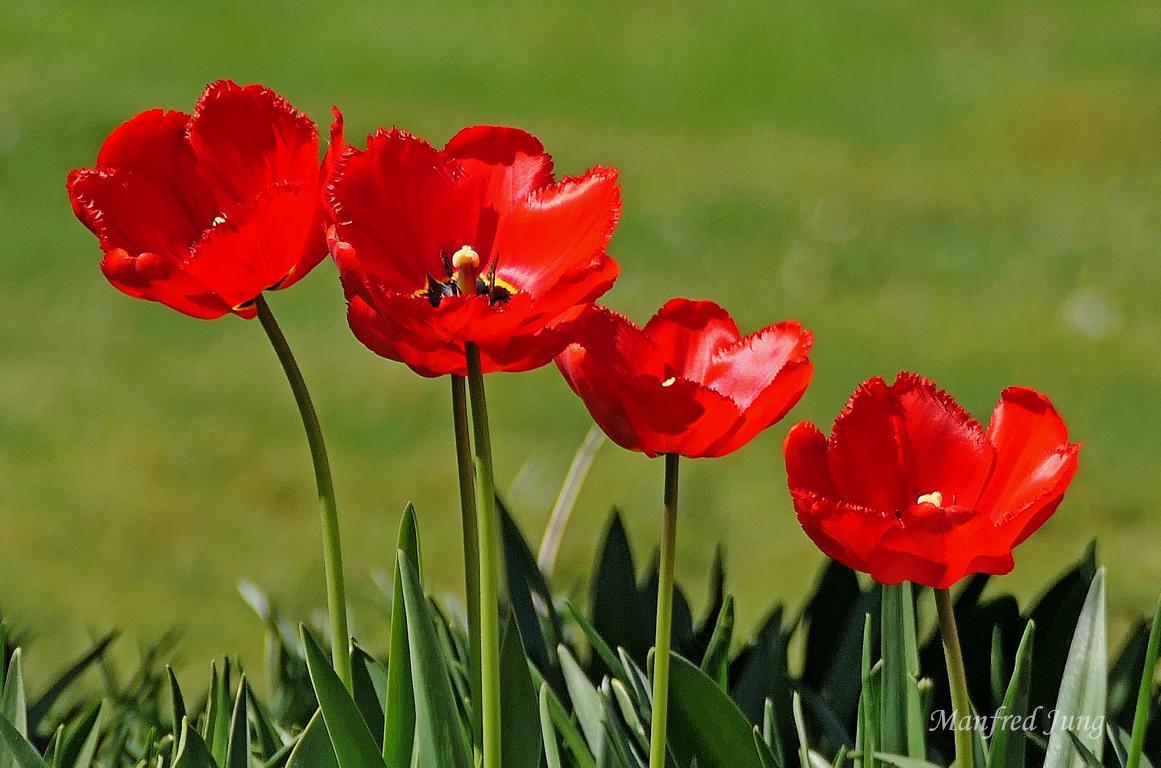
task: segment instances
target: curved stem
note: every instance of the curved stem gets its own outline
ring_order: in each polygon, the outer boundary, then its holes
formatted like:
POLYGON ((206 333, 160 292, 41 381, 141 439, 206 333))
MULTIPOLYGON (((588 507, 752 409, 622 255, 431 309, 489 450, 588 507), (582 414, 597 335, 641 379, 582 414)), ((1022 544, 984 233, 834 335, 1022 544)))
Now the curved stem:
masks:
MULTIPOLYGON (((453 416, 461 508, 464 561, 465 588, 467 601, 468 634, 470 645, 470 677, 472 702, 482 701, 481 683, 481 662, 479 570, 480 566, 476 494, 469 421, 467 388, 464 377, 452 375, 451 380, 453 416)), ((472 721, 473 742, 479 744, 482 738, 481 708, 474 705, 472 721)))
POLYGON ((966 679, 966 673, 957 628, 952 597, 948 590, 935 588, 934 592, 944 648, 953 709, 952 725, 955 744, 956 768, 973 768, 973 731, 968 725, 971 721, 972 709, 966 679))
POLYGON ((263 296, 259 295, 255 301, 258 317, 283 368, 299 409, 305 429, 313 463, 320 508, 324 554, 324 566, 331 631, 333 663, 337 674, 349 692, 353 690, 351 660, 346 610, 346 601, 338 517, 333 482, 326 449, 318 417, 301 372, 287 341, 263 296))
POLYGON ((661 541, 654 666, 652 713, 649 768, 665 768, 672 614, 677 523, 677 511, 679 476, 679 457, 675 454, 665 454, 665 463, 663 535, 661 541))
POLYGON ((478 532, 480 569, 480 618, 482 741, 483 768, 501 768, 501 734, 499 610, 498 573, 500 558, 498 530, 499 526, 495 497, 495 488, 491 444, 482 367, 478 347, 470 342, 465 345, 476 457, 478 532))

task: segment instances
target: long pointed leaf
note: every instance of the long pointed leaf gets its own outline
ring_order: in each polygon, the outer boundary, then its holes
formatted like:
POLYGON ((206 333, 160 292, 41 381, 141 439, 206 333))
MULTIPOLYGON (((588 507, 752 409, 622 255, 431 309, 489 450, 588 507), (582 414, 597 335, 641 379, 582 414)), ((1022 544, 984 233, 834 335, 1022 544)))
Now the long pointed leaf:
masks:
POLYGON ((1021 724, 1027 716, 1030 690, 1035 628, 1035 622, 1029 621, 1020 643, 1010 681, 999 712, 999 718, 989 747, 988 768, 1023 768, 1025 757, 1025 736, 1021 724))
POLYGON ((689 765, 695 758, 699 768, 762 768, 762 763, 754 743, 752 728, 739 708, 715 682, 697 667, 677 654, 671 654, 670 689, 669 693, 670 723, 668 731, 669 746, 679 765, 689 765))
POLYGON ((47 764, 37 753, 35 749, 27 740, 7 719, 0 717, 0 741, 7 749, 11 757, 12 764, 20 768, 48 768, 47 764))
POLYGON ((537 694, 531 676, 518 625, 511 616, 502 642, 500 663, 501 693, 502 758, 502 765, 506 768, 537 768, 541 755, 541 740, 539 730, 528 727, 538 716, 539 706, 537 694))
POLYGON ((330 740, 340 768, 383 768, 384 764, 380 750, 354 702, 333 669, 329 660, 321 648, 304 626, 301 630, 308 668, 330 740))
MULTIPOLYGON (((415 701, 413 692, 407 620, 401 570, 397 561, 394 574, 386 700, 384 715, 383 754, 387 768, 410 768, 414 749, 415 729, 415 701)), ((398 548, 419 567, 420 560, 418 530, 414 507, 409 503, 403 515, 398 536, 398 548)))
MULTIPOLYGON (((1105 573, 1102 567, 1096 573, 1081 611, 1067 659, 1055 710, 1053 726, 1043 768, 1085 768, 1085 760, 1075 749, 1067 728, 1061 727, 1060 722, 1075 726, 1079 718, 1103 719, 1105 715, 1107 688, 1107 662, 1105 573)), ((1078 736, 1081 742, 1099 761, 1103 753, 1103 732, 1093 737, 1090 728, 1078 736)))
POLYGON ((326 728, 321 709, 313 716, 300 736, 284 768, 340 768, 326 728))
POLYGON ((1139 768, 1141 762, 1150 712, 1150 705, 1153 694, 1153 680, 1161 647, 1161 603, 1159 601, 1151 628, 1137 700, 1130 745, 1127 752, 1125 764, 1126 768, 1139 768))
POLYGON ((406 553, 399 551, 398 562, 402 578, 407 623, 410 661, 412 670, 416 720, 416 764, 427 768, 471 768, 470 751, 465 730, 454 701, 449 673, 444 664, 443 652, 415 569, 406 553))

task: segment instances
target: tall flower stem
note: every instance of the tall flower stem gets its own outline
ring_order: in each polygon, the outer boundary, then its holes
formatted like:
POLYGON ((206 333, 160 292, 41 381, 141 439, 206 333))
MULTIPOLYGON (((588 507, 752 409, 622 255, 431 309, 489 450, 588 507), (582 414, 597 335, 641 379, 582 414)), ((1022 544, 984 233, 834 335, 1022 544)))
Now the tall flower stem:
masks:
POLYGON ((483 768, 501 768, 501 732, 499 611, 498 574, 500 559, 498 528, 499 524, 495 499, 495 487, 491 443, 482 367, 478 347, 470 342, 465 345, 474 437, 478 523, 479 557, 479 582, 481 669, 482 742, 483 768))
POLYGON ((286 339, 263 296, 259 295, 255 301, 258 317, 283 368, 297 404, 305 429, 313 463, 320 508, 324 554, 324 567, 331 632, 333 664, 337 674, 349 692, 353 690, 352 671, 340 535, 336 500, 328 457, 318 417, 303 376, 286 339))
MULTIPOLYGON (((467 602, 468 633, 470 644, 470 668, 471 692, 473 703, 482 701, 480 617, 480 565, 476 494, 469 420, 467 386, 464 377, 451 375, 451 383, 453 416, 461 508, 465 583, 467 602)), ((482 739, 480 706, 474 706, 472 729, 475 743, 482 739)))
POLYGON ((936 589, 934 591, 948 673, 948 678, 953 708, 953 730, 955 746, 956 768, 973 768, 973 734, 971 728, 967 726, 971 719, 972 709, 967 685, 965 669, 950 590, 936 589))
POLYGON ((675 454, 665 454, 664 506, 657 605, 651 731, 649 768, 664 768, 666 760, 666 745, 672 614, 677 526, 677 512, 679 477, 679 456, 675 454))

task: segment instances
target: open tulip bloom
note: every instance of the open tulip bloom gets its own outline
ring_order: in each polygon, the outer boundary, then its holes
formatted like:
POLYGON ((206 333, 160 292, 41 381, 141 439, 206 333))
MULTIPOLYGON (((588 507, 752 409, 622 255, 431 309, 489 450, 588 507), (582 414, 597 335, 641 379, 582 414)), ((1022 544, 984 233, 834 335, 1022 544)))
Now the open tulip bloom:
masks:
POLYGON ((326 195, 332 225, 327 235, 348 301, 348 322, 356 337, 378 355, 405 363, 422 376, 450 375, 462 513, 474 701, 481 702, 482 716, 472 722, 485 766, 497 766, 500 758, 499 634, 497 573, 499 554, 492 457, 483 378, 484 373, 527 371, 547 364, 570 342, 587 307, 614 284, 619 266, 605 253, 622 210, 616 170, 597 167, 578 177, 555 180, 552 159, 537 138, 517 128, 480 126, 462 129, 440 150, 401 129, 380 130, 368 138, 366 149, 348 148, 340 157, 326 195), (475 458, 467 423, 470 396, 475 458))
MULTIPOLYGON (((1034 532, 1054 513, 1077 469, 1079 445, 1069 441, 1067 427, 1047 396, 1020 386, 1004 390, 986 430, 943 391, 925 378, 903 371, 891 386, 877 376, 860 385, 836 420, 829 438, 807 421, 794 426, 784 444, 788 481, 798 518, 807 534, 827 555, 888 585, 908 580, 934 588, 948 657, 949 674, 963 673, 948 588, 969 573, 1007 574, 1014 566, 1012 550, 1034 532)), ((968 712, 963 681, 952 680, 952 691, 963 695, 954 705, 960 713, 968 712)), ((971 733, 965 730, 967 743, 956 748, 960 756, 970 755, 971 733)))
POLYGON ((132 297, 158 302, 197 319, 215 319, 230 313, 246 318, 258 317, 287 375, 306 428, 319 492, 335 667, 349 689, 351 677, 341 551, 334 490, 323 436, 306 385, 288 344, 261 293, 288 287, 302 278, 326 256, 321 191, 333 154, 320 166, 316 124, 267 87, 219 81, 208 85, 191 114, 155 109, 137 115, 113 131, 101 147, 95 167, 71 171, 66 187, 76 216, 97 236, 105 255, 100 267, 111 284, 132 297))
POLYGON ((712 302, 675 298, 666 303, 643 328, 605 308, 595 307, 586 314, 575 341, 556 360, 569 387, 581 398, 598 425, 618 445, 653 457, 665 455, 664 517, 659 573, 649 768, 663 768, 666 760, 666 736, 678 493, 678 457, 720 457, 736 450, 781 419, 799 401, 811 379, 811 333, 793 320, 774 324, 744 337, 727 311, 712 302))

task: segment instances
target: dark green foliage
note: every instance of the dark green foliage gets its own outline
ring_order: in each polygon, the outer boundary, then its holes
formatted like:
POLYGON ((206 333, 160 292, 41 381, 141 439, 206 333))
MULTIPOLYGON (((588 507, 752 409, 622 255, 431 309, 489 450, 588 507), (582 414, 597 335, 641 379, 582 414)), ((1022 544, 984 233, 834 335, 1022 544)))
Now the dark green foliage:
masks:
MULTIPOLYGON (((0 730, 0 755, 18 760, 10 768, 85 768, 94 758, 110 768, 300 768, 408 768, 416 758, 427 768, 471 768, 469 659, 464 630, 423 593, 416 514, 408 509, 400 535, 391 634, 378 639, 390 658, 356 644, 354 695, 347 693, 330 668, 328 651, 307 632, 300 640, 262 592, 249 585, 243 592, 266 626, 267 691, 255 692, 234 660, 215 664, 203 693, 192 695, 163 663, 172 654, 172 635, 146 650, 139 667, 124 680, 104 655, 114 636, 100 639, 31 700, 10 686, 5 700, 23 703, 28 737, 11 717, 0 730), (91 666, 102 673, 98 691, 82 673, 91 666)), ((797 612, 776 606, 748 639, 735 623, 720 555, 710 575, 709 607, 699 616, 681 591, 675 595, 670 747, 676 768, 813 766, 925 768, 950 762, 950 733, 926 728, 928 711, 948 707, 942 647, 931 622, 928 591, 906 587, 880 588, 836 563, 828 563, 797 612)), ((505 510, 503 531, 509 604, 502 658, 505 767, 519 768, 643 768, 652 706, 648 674, 656 597, 655 568, 642 575, 619 517, 614 513, 596 559, 589 604, 579 607, 553 594, 518 527, 505 510)), ((986 577, 969 578, 959 589, 955 604, 973 703, 981 714, 1004 708, 1017 715, 1055 706, 1081 612, 1097 572, 1092 548, 1026 612, 1009 595, 985 595, 986 577)), ((1123 768, 1138 707, 1138 692, 1149 655, 1149 624, 1133 626, 1108 666, 1109 743, 1103 764, 1123 768)), ((978 749, 977 765, 989 768, 1038 768, 1044 760, 1045 736, 1000 729, 978 749)), ((1157 706, 1142 711, 1144 755, 1157 755, 1161 741, 1157 706)), ((1068 736, 1065 745, 1084 766, 1097 757, 1092 742, 1068 736)), ((5 675, 15 676, 23 662, 0 631, 5 675)))

